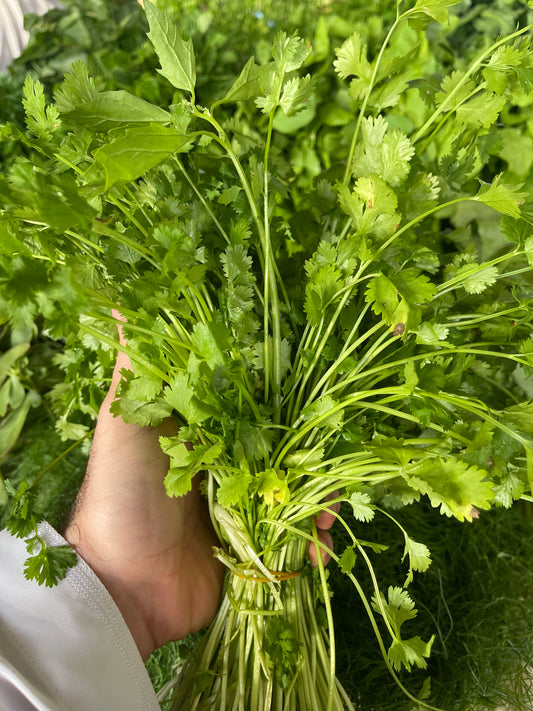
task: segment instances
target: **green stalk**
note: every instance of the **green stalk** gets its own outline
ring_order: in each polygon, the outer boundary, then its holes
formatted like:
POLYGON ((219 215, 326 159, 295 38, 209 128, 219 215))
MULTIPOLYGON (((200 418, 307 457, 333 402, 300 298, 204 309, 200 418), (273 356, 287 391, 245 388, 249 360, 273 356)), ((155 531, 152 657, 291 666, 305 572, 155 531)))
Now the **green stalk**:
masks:
POLYGON ((98 229, 99 233, 114 239, 118 243, 123 245, 140 255, 150 263, 157 271, 161 271, 161 265, 151 251, 139 243, 127 237, 123 234, 121 234, 100 222, 98 229))
POLYGON ((394 32, 399 24, 409 13, 408 12, 398 15, 390 29, 382 45, 374 66, 368 89, 362 104, 352 139, 343 180, 343 185, 347 186, 350 180, 352 172, 352 164, 356 146, 363 120, 371 93, 372 93, 377 76, 378 70, 380 64, 385 50, 394 32))
MULTIPOLYGON (((338 357, 324 374, 316 385, 306 401, 304 407, 313 402, 319 393, 323 390, 344 360, 350 356, 364 341, 371 337, 375 332, 379 330, 386 324, 379 322, 362 335, 354 342, 348 346, 350 342, 350 336, 347 340, 341 352, 338 357)), ((366 307, 362 312, 361 318, 368 310, 366 307)), ((359 320, 354 328, 359 325, 359 320)))
POLYGON ((141 356, 126 345, 121 344, 118 340, 112 338, 92 327, 80 322, 79 327, 80 331, 92 336, 98 340, 110 346, 117 351, 125 353, 134 363, 137 362, 154 375, 164 381, 168 378, 167 373, 161 370, 150 361, 141 356))
POLYGON ((345 305, 351 294, 351 290, 347 290, 338 305, 316 349, 312 362, 307 368, 304 376, 298 384, 299 390, 296 398, 296 402, 290 413, 291 419, 298 421, 301 408, 301 404, 305 394, 305 388, 315 368, 319 361, 327 341, 330 336, 345 305))
MULTIPOLYGON (((362 391, 347 397, 340 401, 326 412, 309 420, 307 423, 296 429, 296 424, 302 421, 302 416, 300 415, 297 420, 293 429, 295 430, 290 438, 285 437, 278 447, 272 458, 275 462, 274 468, 278 469, 286 455, 293 449, 297 448, 298 444, 306 434, 310 432, 333 415, 345 409, 358 402, 367 395, 389 394, 398 397, 404 397, 411 392, 404 386, 398 386, 370 391, 362 391)), ((411 417, 401 412, 402 418, 417 422, 417 418, 411 417)))
POLYGON ((432 115, 416 133, 411 139, 414 145, 425 133, 438 116, 446 110, 451 103, 453 99, 459 92, 464 85, 479 68, 485 59, 501 46, 526 33, 533 29, 533 25, 529 25, 505 37, 492 45, 480 55, 476 61, 469 67, 464 76, 457 85, 450 93, 432 115))
POLYGON ((132 331, 146 335, 152 338, 163 337, 167 340, 175 342, 179 346, 184 348, 189 351, 191 351, 193 347, 189 344, 172 336, 162 336, 164 335, 150 329, 138 326, 136 324, 129 322, 125 324, 120 320, 109 315, 96 312, 88 312, 87 315, 92 318, 116 324, 118 326, 126 325, 127 329, 132 331))
POLYGON ((426 139, 420 149, 417 155, 422 155, 431 141, 450 117, 463 105, 486 88, 486 83, 484 81, 479 85, 476 88, 456 106, 445 115, 426 139))
MULTIPOLYGON (((441 284, 438 289, 437 296, 441 296, 456 288, 460 287, 463 282, 474 275, 480 273, 491 266, 495 266, 508 260, 512 259, 516 256, 521 253, 521 250, 516 249, 511 252, 500 256, 493 259, 488 262, 477 265, 477 268, 466 274, 456 276, 441 284)), ((521 269, 517 273, 527 272, 532 270, 531 266, 521 269)), ((497 278, 501 278, 504 276, 499 274, 497 278)))
MULTIPOLYGON (((264 286, 263 299, 264 309, 263 318, 264 340, 264 393, 265 403, 269 402, 270 380, 270 345, 269 341, 270 325, 270 299, 271 277, 271 265, 272 261, 271 254, 270 227, 268 204, 268 160, 270 147, 272 136, 274 112, 272 111, 269 118, 269 123, 264 155, 263 185, 264 201, 263 230, 264 278, 264 286)), ((272 342, 273 350, 275 349, 274 338, 272 335, 272 342)), ((274 421, 280 423, 279 419, 274 421)))
MULTIPOLYGON (((74 239, 82 244, 91 248, 100 253, 105 253, 105 248, 98 244, 90 240, 90 239, 72 231, 73 230, 65 230, 64 234, 74 239)), ((98 260, 101 265, 103 263, 98 260)), ((88 251, 86 254, 90 254, 88 251)))
POLYGON ((144 226, 139 222, 131 210, 126 207, 121 200, 113 196, 111 190, 107 194, 107 198, 110 203, 114 205, 134 224, 144 237, 148 237, 148 232, 144 226))
POLYGON ((509 308, 499 312, 495 312, 491 314, 476 314, 474 319, 471 314, 461 314, 451 315, 447 318, 453 323, 448 324, 444 324, 444 326, 461 329, 461 328, 476 325, 485 321, 494 319, 508 315, 517 312, 524 311, 524 307, 515 307, 509 308))
POLYGON ((476 199, 471 196, 454 199, 448 202, 433 207, 411 220, 397 231, 377 249, 371 260, 364 264, 366 268, 372 261, 376 261, 386 249, 406 231, 420 222, 427 217, 445 208, 471 200, 476 199))
POLYGON ((176 156, 174 159, 179 169, 202 204, 204 208, 209 215, 213 222, 228 245, 231 245, 231 240, 215 215, 207 202, 186 170, 182 162, 176 156))
MULTIPOLYGON (((359 582, 352 573, 346 574, 353 584, 362 602, 371 624, 385 664, 391 676, 397 685, 408 698, 419 706, 430 711, 445 711, 445 710, 435 707, 417 698, 407 690, 392 667, 374 614, 369 602, 359 582)), ((314 541, 313 537, 289 525, 280 522, 278 523, 288 530, 310 541, 314 541)), ((332 550, 323 543, 319 543, 320 549, 330 555, 332 559, 338 564, 341 558, 332 550)))
POLYGON ((527 448, 531 445, 531 441, 523 437, 517 432, 511 428, 505 425, 493 416, 494 410, 483 403, 470 398, 466 398, 456 395, 453 396, 443 392, 433 393, 421 390, 420 393, 426 397, 437 401, 442 400, 456 406, 458 408, 474 414, 480 417, 511 437, 527 448))
POLYGON ((253 195, 252 190, 242 166, 232 147, 228 137, 221 125, 218 122, 209 112, 205 113, 197 109, 193 106, 194 115, 201 119, 209 122, 218 133, 212 136, 226 152, 234 166, 242 185, 248 201, 252 215, 258 231, 259 237, 263 238, 263 225, 253 195))
MULTIPOLYGON (((359 372, 343 381, 338 382, 323 394, 332 395, 344 387, 351 385, 360 380, 384 371, 384 377, 389 375, 388 371, 392 368, 397 369, 397 368, 410 362, 414 362, 427 359, 431 352, 429 351, 407 357, 399 360, 387 362, 369 369, 364 372, 359 372)), ((472 344, 471 347, 448 348, 443 345, 438 353, 443 355, 452 354, 479 355, 507 359, 522 365, 528 365, 527 360, 516 355, 491 351, 481 350, 477 346, 481 344, 472 344)))
POLYGON ((335 635, 332 611, 329 593, 329 587, 327 583, 323 561, 320 549, 320 543, 318 537, 316 523, 314 519, 312 522, 312 532, 315 543, 317 553, 318 567, 321 583, 328 624, 329 642, 330 671, 328 691, 328 699, 326 711, 332 711, 335 689, 336 673, 335 642, 335 635))
POLYGON ((125 187, 125 191, 129 197, 129 202, 130 206, 137 207, 141 212, 144 218, 150 227, 153 228, 154 224, 152 219, 143 206, 139 205, 137 198, 131 189, 130 185, 127 184, 125 187))
POLYGON ((35 487, 42 479, 46 473, 62 460, 67 455, 76 448, 87 439, 93 435, 95 430, 93 429, 89 431, 65 450, 50 463, 40 472, 32 483, 31 488, 35 487))

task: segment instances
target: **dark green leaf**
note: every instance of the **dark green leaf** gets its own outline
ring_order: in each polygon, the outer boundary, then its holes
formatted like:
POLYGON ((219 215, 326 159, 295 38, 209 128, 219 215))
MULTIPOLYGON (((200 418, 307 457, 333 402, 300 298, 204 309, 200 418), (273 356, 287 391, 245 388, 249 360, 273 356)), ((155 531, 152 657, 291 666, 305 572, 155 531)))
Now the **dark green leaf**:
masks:
POLYGON ((160 61, 161 67, 158 71, 175 87, 194 94, 196 79, 194 50, 191 39, 183 39, 175 23, 168 14, 160 10, 151 2, 147 1, 144 6, 150 27, 149 38, 153 44, 160 61))
POLYGON ((151 124, 147 126, 119 129, 116 139, 97 150, 94 159, 104 167, 106 178, 106 189, 120 182, 130 182, 136 179, 175 153, 188 151, 192 146, 193 139, 179 134, 172 128, 162 126, 158 124, 151 124))

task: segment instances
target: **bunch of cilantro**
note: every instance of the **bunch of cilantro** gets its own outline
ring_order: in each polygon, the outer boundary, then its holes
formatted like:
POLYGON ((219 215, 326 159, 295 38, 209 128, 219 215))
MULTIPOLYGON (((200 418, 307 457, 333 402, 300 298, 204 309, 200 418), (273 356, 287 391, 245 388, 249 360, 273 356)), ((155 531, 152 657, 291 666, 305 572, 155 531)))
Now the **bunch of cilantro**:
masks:
MULTIPOLYGON (((41 84, 29 77, 23 89, 27 131, 9 127, 24 152, 0 180, 2 318, 17 330, 41 318, 47 335, 66 344, 58 358, 67 377, 53 392, 62 435, 82 439, 88 431, 74 413, 95 411, 89 388, 80 398, 79 367, 97 372, 119 346, 111 309, 120 305, 134 371, 125 371, 115 412, 131 422, 149 426, 174 413, 183 425, 178 436, 160 440, 172 463, 164 484, 170 496, 184 496, 197 472, 205 471, 204 489, 221 547, 215 552, 229 570, 218 615, 178 680, 175 708, 341 709, 354 707, 336 677, 334 631, 326 571, 321 563, 313 575, 305 566, 308 540, 320 546, 313 520, 330 499, 348 502, 356 522, 346 548, 333 556, 361 596, 390 673, 410 698, 397 671, 425 666, 433 643, 405 630, 417 613, 407 587, 431 562, 429 549, 399 525, 407 576, 384 592, 372 570, 371 554, 384 547, 370 540, 374 516, 396 521, 393 511, 425 497, 445 515, 472 522, 483 509, 531 497, 533 434, 530 375, 532 362, 531 313, 533 247, 528 186, 502 170, 513 140, 500 120, 506 111, 527 112, 533 74, 528 25, 479 48, 467 65, 459 61, 446 76, 433 75, 428 45, 434 21, 446 24, 452 0, 388 3, 391 27, 378 45, 361 29, 336 48, 332 68, 327 23, 317 26, 313 44, 280 31, 259 64, 251 58, 233 81, 210 86, 205 104, 200 91, 192 42, 182 36, 171 14, 146 3, 150 34, 162 75, 175 91, 166 109, 126 91, 98 88, 84 65, 76 62, 48 105, 41 84), (370 573, 370 591, 363 588, 356 570, 363 564, 370 573)), ((47 583, 65 572, 67 551, 55 560, 50 550, 27 571, 47 583)), ((31 510, 26 488, 13 492, 19 520, 31 510)))

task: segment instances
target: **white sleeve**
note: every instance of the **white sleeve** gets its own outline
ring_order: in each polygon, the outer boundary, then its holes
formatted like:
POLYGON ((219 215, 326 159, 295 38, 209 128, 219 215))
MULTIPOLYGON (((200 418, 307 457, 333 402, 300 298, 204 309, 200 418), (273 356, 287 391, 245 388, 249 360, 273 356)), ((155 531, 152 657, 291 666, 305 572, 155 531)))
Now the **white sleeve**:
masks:
POLYGON ((24 14, 29 13, 42 15, 52 8, 62 6, 58 0, 0 0, 0 71, 5 71, 14 59, 20 55, 28 40, 28 34, 24 28, 24 14))
MULTIPOLYGON (((114 711, 161 711, 143 661, 127 626, 111 596, 91 568, 81 558, 56 587, 49 588, 25 579, 23 572, 27 554, 24 540, 13 537, 6 531, 0 531, 0 710, 5 711, 92 711, 99 709, 114 711)), ((48 524, 42 524, 38 532, 49 545, 65 545, 66 541, 48 524)))

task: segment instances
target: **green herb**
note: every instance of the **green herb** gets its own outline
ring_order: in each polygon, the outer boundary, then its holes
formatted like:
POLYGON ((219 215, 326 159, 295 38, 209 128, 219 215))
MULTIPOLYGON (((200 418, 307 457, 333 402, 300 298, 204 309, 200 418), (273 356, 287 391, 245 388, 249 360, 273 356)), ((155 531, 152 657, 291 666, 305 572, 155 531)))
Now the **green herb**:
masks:
MULTIPOLYGON (((399 524, 407 580, 382 591, 366 548, 378 553, 382 545, 366 541, 375 519, 424 498, 445 515, 472 522, 482 510, 531 495, 533 450, 531 392, 526 380, 532 364, 530 204, 527 177, 505 171, 501 116, 509 105, 522 110, 533 84, 527 26, 480 48, 469 64, 459 63, 439 78, 424 70, 428 39, 435 22, 446 23, 456 0, 431 0, 392 4, 391 28, 378 41, 356 30, 329 56, 327 22, 313 43, 283 31, 276 33, 270 52, 250 61, 211 101, 203 103, 193 46, 165 11, 146 3, 151 39, 161 65, 160 72, 177 92, 165 108, 118 91, 100 90, 82 64, 75 64, 48 107, 37 82, 25 84, 27 157, 18 158, 0 184, 3 229, 17 249, 0 263, 3 320, 29 326, 38 314, 55 338, 65 338, 65 364, 81 351, 93 351, 109 361, 109 351, 119 347, 109 309, 119 303, 135 373, 125 371, 114 413, 141 425, 156 424, 174 410, 184 425, 178 436, 160 441, 172 462, 165 484, 170 497, 186 494, 196 473, 206 470, 205 491, 221 544, 216 553, 229 570, 220 611, 179 681, 175 708, 354 708, 335 676, 334 630, 327 576, 321 561, 315 576, 303 574, 308 541, 318 542, 314 520, 331 494, 351 505, 356 522, 345 551, 333 555, 361 598, 392 677, 418 707, 435 708, 406 689, 397 671, 426 666, 433 642, 407 631, 417 612, 406 586, 431 565, 430 550, 399 524), (360 565, 369 569, 370 590, 360 583, 360 565), (277 571, 296 574, 280 583, 277 571)), ((71 413, 86 406, 86 399, 62 384, 53 393, 64 436, 81 434, 71 413)), ((29 570, 45 581, 54 579, 50 561, 41 551, 29 570)))

